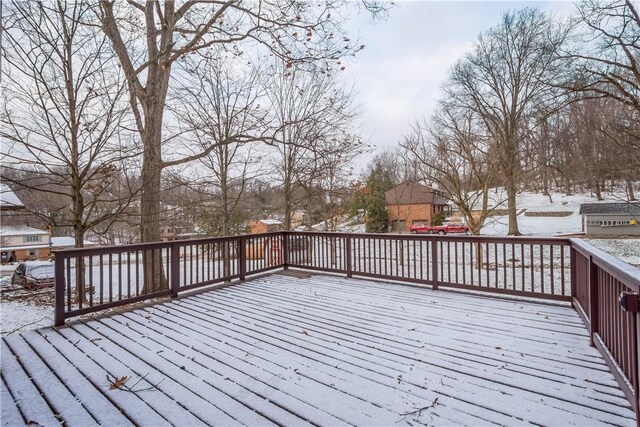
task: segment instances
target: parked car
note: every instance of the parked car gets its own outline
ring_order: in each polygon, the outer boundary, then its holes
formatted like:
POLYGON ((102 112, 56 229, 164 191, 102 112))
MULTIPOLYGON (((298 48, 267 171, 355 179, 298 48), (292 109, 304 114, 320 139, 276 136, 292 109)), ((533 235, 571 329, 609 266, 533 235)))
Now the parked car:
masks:
POLYGON ((450 222, 440 226, 432 226, 424 224, 415 224, 411 226, 411 232, 415 234, 419 233, 426 234, 436 234, 443 235, 457 233, 461 233, 472 234, 468 226, 462 223, 458 222, 450 222))
POLYGON ((413 224, 411 227, 411 233, 416 234, 433 234, 430 231, 432 227, 426 224, 413 224))
POLYGON ((439 226, 432 227, 434 233, 436 233, 440 235, 444 235, 452 233, 461 233, 472 234, 468 226, 462 223, 458 222, 449 222, 449 223, 439 226))
POLYGON ((14 271, 11 281, 12 285, 24 287, 26 289, 38 289, 42 288, 53 287, 55 283, 54 263, 47 261, 26 261, 18 265, 14 271))

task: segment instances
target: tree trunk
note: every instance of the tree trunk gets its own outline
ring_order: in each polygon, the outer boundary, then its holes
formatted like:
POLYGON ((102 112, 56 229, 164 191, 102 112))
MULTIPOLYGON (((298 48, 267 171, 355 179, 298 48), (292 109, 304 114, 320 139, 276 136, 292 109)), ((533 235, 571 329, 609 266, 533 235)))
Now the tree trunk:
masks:
POLYGON ((507 183, 506 188, 507 193, 508 213, 508 235, 517 236, 521 234, 518 227, 517 220, 517 203, 516 199, 517 191, 516 186, 512 179, 510 178, 507 183))
POLYGON ((598 201, 602 201, 603 200, 602 195, 601 187, 598 179, 596 182, 594 186, 594 190, 598 201))
POLYGON ((626 190, 627 188, 628 201, 636 201, 636 199, 633 187, 632 182, 631 180, 627 178, 625 181, 626 181, 626 190))
MULTIPOLYGON (((143 183, 141 195, 141 217, 140 232, 143 242, 159 242, 161 238, 160 226, 161 200, 161 174, 162 170, 161 143, 162 111, 157 115, 149 114, 146 118, 146 130, 143 136, 143 144, 145 148, 143 155, 142 173, 141 178, 143 183)), ((141 294, 148 294, 168 289, 169 285, 163 269, 162 254, 160 250, 149 250, 143 252, 144 276, 144 285, 141 294)))
MULTIPOLYGON (((84 257, 81 256, 76 258, 76 273, 74 301, 85 303, 87 302, 87 292, 93 292, 92 284, 89 284, 89 288, 87 291, 85 284, 85 273, 86 269, 84 261, 84 257)), ((84 248, 84 238, 85 232, 83 227, 74 227, 74 238, 75 248, 84 248)))

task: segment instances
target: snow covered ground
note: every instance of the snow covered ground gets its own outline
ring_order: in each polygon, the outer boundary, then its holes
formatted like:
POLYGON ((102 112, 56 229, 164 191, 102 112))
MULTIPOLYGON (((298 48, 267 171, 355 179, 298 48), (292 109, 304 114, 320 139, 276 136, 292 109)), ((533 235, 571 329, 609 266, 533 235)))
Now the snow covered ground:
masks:
MULTIPOLYGON (((595 197, 588 194, 578 194, 570 195, 552 192, 550 197, 540 193, 528 192, 523 192, 517 195, 518 217, 518 225, 521 233, 526 235, 545 236, 555 236, 567 234, 577 234, 582 233, 582 218, 579 213, 580 205, 587 203, 603 203, 624 202, 624 192, 616 192, 603 195, 604 201, 597 201, 595 197), (526 213, 548 213, 550 212, 563 212, 570 215, 557 217, 545 216, 526 216, 526 213)), ((482 230, 482 235, 506 235, 508 230, 508 217, 504 215, 498 215, 489 218, 482 230)), ((491 191, 490 196, 490 203, 495 204, 499 210, 506 209, 505 197, 503 189, 499 188, 491 191)))
POLYGON ((53 317, 54 311, 52 306, 44 306, 31 304, 27 302, 7 301, 2 301, 0 308, 0 332, 2 336, 15 331, 33 330, 42 327, 53 325, 53 317))

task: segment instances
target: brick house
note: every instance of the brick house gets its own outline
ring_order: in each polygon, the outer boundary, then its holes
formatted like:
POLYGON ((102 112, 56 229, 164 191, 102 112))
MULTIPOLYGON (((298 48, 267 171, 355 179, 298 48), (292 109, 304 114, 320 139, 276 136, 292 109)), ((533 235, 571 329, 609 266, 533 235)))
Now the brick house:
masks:
POLYGON ((248 226, 251 234, 258 234, 272 232, 281 231, 283 222, 273 219, 264 219, 262 220, 254 220, 250 222, 248 226))
POLYGON ((411 181, 406 181, 385 192, 385 203, 388 214, 390 231, 399 233, 410 232, 411 225, 416 224, 430 224, 434 216, 439 213, 446 213, 448 208, 447 200, 443 193, 430 187, 411 181))
POLYGON ((1 262, 10 262, 30 260, 45 260, 49 258, 50 254, 50 235, 48 231, 41 230, 25 226, 6 226, 2 225, 0 229, 1 262))

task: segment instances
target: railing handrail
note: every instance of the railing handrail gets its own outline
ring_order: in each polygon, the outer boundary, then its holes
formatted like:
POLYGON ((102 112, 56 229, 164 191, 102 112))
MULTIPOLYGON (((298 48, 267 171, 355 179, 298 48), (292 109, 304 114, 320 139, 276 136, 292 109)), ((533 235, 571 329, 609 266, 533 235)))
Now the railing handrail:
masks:
POLYGON ((225 236, 207 237, 192 239, 182 239, 167 241, 148 242, 140 243, 115 245, 75 248, 61 249, 51 251, 55 254, 61 254, 65 256, 78 256, 104 253, 123 252, 141 250, 150 250, 170 247, 173 245, 179 245, 179 246, 230 241, 238 240, 242 237, 248 237, 257 236, 264 237, 281 235, 285 232, 268 232, 268 233, 236 235, 232 236, 225 236))
POLYGON ((406 240, 425 239, 441 240, 444 239, 451 241, 469 241, 480 240, 484 242, 495 243, 517 243, 532 244, 545 243, 568 244, 570 239, 566 237, 543 237, 521 236, 497 236, 475 235, 445 234, 446 235, 432 234, 407 234, 385 233, 360 233, 338 232, 312 231, 298 231, 292 230, 281 232, 286 234, 315 235, 341 237, 365 237, 406 240))
POLYGON ((600 249, 582 239, 574 238, 570 239, 571 246, 588 258, 590 256, 594 263, 625 285, 633 292, 640 293, 640 268, 635 267, 600 249))

